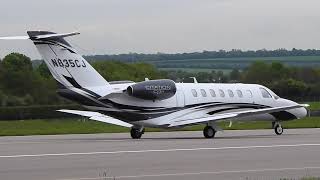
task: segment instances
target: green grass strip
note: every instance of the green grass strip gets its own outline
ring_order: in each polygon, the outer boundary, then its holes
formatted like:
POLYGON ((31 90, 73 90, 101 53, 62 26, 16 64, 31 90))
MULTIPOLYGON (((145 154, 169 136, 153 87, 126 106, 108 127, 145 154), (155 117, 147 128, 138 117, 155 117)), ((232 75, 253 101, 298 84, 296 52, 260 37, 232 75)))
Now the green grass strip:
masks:
MULTIPOLYGON (((30 120, 8 121, 0 121, 0 136, 12 136, 35 135, 42 135, 65 134, 80 134, 103 133, 111 133, 128 132, 130 129, 117 126, 85 119, 52 119, 30 120)), ((234 122, 232 128, 228 127, 229 123, 227 122, 219 122, 220 127, 226 130, 234 130, 257 129, 271 129, 271 122, 259 121, 253 122, 234 122)), ((298 120, 283 122, 282 125, 286 128, 320 128, 320 117, 311 117, 298 120)), ((195 126, 191 126, 179 129, 172 129, 174 130, 178 130, 195 131, 203 129, 203 125, 197 125, 195 126)), ((167 130, 152 128, 147 128, 146 131, 169 131, 167 130)))

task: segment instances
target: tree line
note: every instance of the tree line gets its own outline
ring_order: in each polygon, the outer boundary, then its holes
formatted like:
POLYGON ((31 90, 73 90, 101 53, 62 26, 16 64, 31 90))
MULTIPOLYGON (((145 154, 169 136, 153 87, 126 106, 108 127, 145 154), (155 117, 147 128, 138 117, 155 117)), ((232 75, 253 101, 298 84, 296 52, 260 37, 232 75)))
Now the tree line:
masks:
MULTIPOLYGON (((137 82, 142 81, 147 77, 151 79, 169 78, 177 82, 193 82, 189 77, 196 77, 199 82, 218 82, 229 83, 233 82, 256 83, 264 85, 275 91, 279 96, 292 98, 301 97, 306 99, 309 97, 320 97, 320 68, 293 67, 289 67, 277 62, 271 63, 259 62, 255 62, 242 71, 235 69, 230 73, 225 73, 221 71, 201 72, 169 71, 161 71, 150 64, 141 62, 137 63, 127 63, 116 61, 95 61, 91 63, 96 70, 108 81, 127 80, 131 80, 137 82)), ((42 62, 40 65, 34 66, 30 58, 22 54, 12 53, 3 58, 0 63, 0 107, 19 106, 42 105, 69 105, 71 102, 60 97, 56 93, 57 88, 57 83, 52 77, 46 65, 42 62)))
POLYGON ((222 71, 201 72, 195 73, 190 73, 182 71, 169 71, 166 76, 176 81, 192 82, 192 79, 187 77, 197 77, 198 82, 204 82, 213 83, 217 82, 224 83, 247 83, 260 84, 266 86, 272 90, 281 97, 287 98, 300 101, 311 101, 315 100, 320 101, 320 68, 304 67, 290 67, 278 62, 267 63, 263 61, 256 61, 247 68, 241 71, 236 69, 232 70, 231 73, 227 74, 222 71))
POLYGON ((150 54, 136 53, 123 54, 113 55, 98 55, 86 56, 87 59, 92 60, 100 61, 101 60, 106 60, 110 59, 120 61, 126 62, 149 61, 177 60, 196 59, 200 59, 223 58, 228 58, 251 57, 277 57, 300 56, 320 56, 320 50, 314 49, 306 49, 308 50, 298 49, 294 48, 290 50, 279 48, 281 49, 271 50, 262 49, 260 50, 249 50, 245 51, 238 49, 233 49, 229 51, 224 50, 214 51, 193 52, 189 53, 177 53, 173 54, 163 53, 150 54))
MULTIPOLYGON (((11 53, 3 58, 0 62, 0 107, 15 106, 44 105, 70 104, 71 102, 58 96, 56 92, 58 87, 56 82, 50 73, 44 61, 37 65, 33 65, 31 59, 23 54, 15 53, 11 53)), ((93 67, 108 81, 126 80, 141 81, 146 77, 153 78, 151 79, 165 78, 165 74, 163 72, 159 71, 152 65, 145 63, 137 63, 131 64, 113 61, 109 61, 107 62, 96 62, 92 63, 93 67)))

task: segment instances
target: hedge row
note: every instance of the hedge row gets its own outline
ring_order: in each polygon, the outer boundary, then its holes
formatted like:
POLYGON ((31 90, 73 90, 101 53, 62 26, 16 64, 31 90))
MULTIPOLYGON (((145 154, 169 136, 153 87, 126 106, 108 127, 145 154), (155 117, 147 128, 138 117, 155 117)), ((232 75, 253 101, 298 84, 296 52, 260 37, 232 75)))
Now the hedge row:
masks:
POLYGON ((0 107, 0 120, 15 120, 36 119, 45 119, 56 118, 69 117, 73 117, 76 115, 66 114, 67 113, 58 112, 55 110, 64 109, 82 109, 81 106, 77 105, 49 105, 45 106, 25 106, 5 107, 0 107))

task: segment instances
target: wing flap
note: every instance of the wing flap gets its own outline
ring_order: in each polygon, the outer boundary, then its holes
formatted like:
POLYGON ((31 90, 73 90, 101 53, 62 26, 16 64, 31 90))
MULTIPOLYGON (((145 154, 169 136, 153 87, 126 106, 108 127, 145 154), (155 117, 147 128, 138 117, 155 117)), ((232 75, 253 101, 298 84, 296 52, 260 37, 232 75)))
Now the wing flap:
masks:
POLYGON ((220 115, 210 116, 202 118, 196 119, 191 119, 180 121, 176 121, 170 124, 169 127, 173 127, 187 125, 200 123, 205 122, 220 120, 226 119, 233 118, 237 115, 235 114, 222 114, 220 115))
POLYGON ((170 124, 169 127, 181 126, 186 125, 200 123, 212 121, 222 120, 231 118, 242 117, 253 115, 269 113, 276 112, 293 109, 304 107, 306 107, 307 106, 303 104, 299 105, 288 106, 278 107, 269 108, 257 109, 242 111, 234 112, 230 113, 218 114, 205 117, 197 119, 193 119, 178 121, 176 121, 170 124))
POLYGON ((89 117, 89 119, 98 121, 115 125, 131 128, 133 125, 115 118, 108 116, 105 115, 98 112, 86 111, 72 110, 60 109, 62 110, 57 110, 57 111, 66 113, 79 115, 82 116, 89 117))

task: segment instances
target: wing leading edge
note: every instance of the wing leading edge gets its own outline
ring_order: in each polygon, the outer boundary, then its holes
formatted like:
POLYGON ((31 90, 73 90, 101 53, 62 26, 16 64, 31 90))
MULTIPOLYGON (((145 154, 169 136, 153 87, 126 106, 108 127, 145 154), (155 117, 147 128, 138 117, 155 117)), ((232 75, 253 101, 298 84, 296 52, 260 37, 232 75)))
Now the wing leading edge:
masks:
POLYGON ((279 107, 267 108, 250 110, 234 112, 230 113, 226 113, 213 115, 209 115, 206 117, 201 118, 197 119, 192 119, 177 121, 172 122, 169 126, 169 127, 173 127, 187 125, 191 124, 202 123, 211 121, 215 121, 233 118, 246 117, 246 116, 262 114, 276 112, 293 109, 305 107, 308 107, 308 105, 302 104, 298 105, 288 106, 279 107))
POLYGON ((60 109, 62 110, 57 110, 57 111, 66 113, 79 115, 87 117, 89 117, 89 119, 98 121, 115 125, 131 128, 133 125, 115 118, 108 116, 105 115, 98 112, 86 111, 72 110, 60 109))

